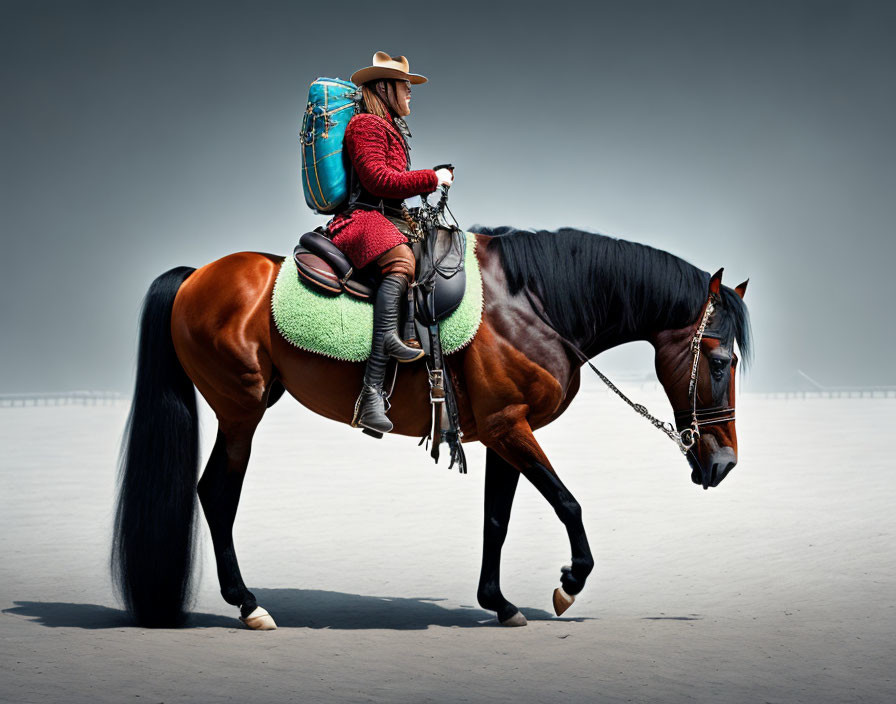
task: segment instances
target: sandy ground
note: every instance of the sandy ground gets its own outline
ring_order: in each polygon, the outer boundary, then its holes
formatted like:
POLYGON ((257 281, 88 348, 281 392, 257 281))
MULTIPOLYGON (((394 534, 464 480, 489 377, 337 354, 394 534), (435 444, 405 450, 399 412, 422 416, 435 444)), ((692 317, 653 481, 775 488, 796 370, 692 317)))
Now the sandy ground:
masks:
MULTIPOLYGON (((520 484, 503 563, 503 590, 531 620, 524 629, 503 629, 474 603, 480 551, 483 449, 470 446, 471 473, 464 477, 437 466, 409 438, 375 440, 312 415, 287 398, 272 409, 259 431, 237 521, 236 538, 245 580, 281 626, 273 633, 243 631, 233 610, 218 595, 208 533, 203 524, 200 588, 188 628, 152 632, 131 626, 111 593, 107 564, 117 447, 127 407, 0 408, 0 653, 2 702, 431 702, 624 702, 891 702, 896 700, 895 519, 896 469, 889 445, 896 415, 894 400, 785 401, 746 396, 739 402, 740 464, 719 489, 706 492, 690 483, 688 467, 671 444, 609 395, 589 385, 564 418, 537 435, 564 480, 580 501, 599 566, 566 619, 552 618, 549 600, 569 551, 564 532, 552 512, 529 485, 520 484)), ((651 409, 668 407, 653 391, 641 391, 651 409)), ((204 451, 210 451, 213 426, 204 418, 204 451)))

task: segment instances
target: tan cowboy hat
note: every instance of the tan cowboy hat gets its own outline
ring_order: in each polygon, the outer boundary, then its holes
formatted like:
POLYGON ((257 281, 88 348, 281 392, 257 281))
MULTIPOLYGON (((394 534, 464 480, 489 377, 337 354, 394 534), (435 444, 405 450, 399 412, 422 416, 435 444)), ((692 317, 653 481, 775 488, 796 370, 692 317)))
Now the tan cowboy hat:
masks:
POLYGON ((421 75, 409 73, 409 65, 407 59, 403 56, 392 57, 385 52, 377 51, 373 57, 373 65, 359 70, 352 74, 351 81, 357 85, 373 80, 382 78, 391 79, 407 80, 412 84, 421 84, 427 82, 427 78, 421 75))

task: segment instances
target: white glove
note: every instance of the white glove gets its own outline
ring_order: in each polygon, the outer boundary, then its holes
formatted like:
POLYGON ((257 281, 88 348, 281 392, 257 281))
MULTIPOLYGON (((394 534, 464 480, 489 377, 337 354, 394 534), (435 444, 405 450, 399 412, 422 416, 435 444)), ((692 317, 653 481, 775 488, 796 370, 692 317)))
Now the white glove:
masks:
POLYGON ((449 186, 453 183, 453 174, 450 170, 445 168, 442 168, 435 171, 435 173, 438 179, 438 186, 443 186, 441 185, 449 186))

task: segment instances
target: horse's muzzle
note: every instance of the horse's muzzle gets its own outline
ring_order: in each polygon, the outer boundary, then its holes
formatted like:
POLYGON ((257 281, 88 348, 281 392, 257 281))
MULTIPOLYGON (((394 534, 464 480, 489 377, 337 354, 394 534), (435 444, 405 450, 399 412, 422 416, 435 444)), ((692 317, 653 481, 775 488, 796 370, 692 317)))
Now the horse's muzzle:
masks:
POLYGON ((734 467, 737 462, 736 454, 733 448, 727 446, 719 447, 712 436, 706 436, 710 443, 706 443, 714 447, 706 447, 707 452, 698 453, 704 456, 705 460, 701 461, 698 454, 692 451, 688 453, 688 459, 692 469, 691 479, 695 484, 702 485, 704 489, 718 486, 721 482, 734 467))

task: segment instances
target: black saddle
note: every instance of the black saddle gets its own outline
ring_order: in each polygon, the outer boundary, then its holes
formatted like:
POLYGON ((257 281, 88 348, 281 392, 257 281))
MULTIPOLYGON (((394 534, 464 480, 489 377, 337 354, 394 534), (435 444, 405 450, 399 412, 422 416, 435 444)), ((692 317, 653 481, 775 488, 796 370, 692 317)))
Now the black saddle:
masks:
MULTIPOLYGON (((466 289, 466 273, 464 269, 465 233, 459 229, 438 227, 422 241, 412 244, 417 265, 414 292, 415 316, 418 324, 427 327, 451 314, 461 303, 466 289)), ((337 296, 346 293, 359 299, 372 302, 378 284, 373 271, 366 269, 356 270, 343 252, 336 247, 319 229, 303 234, 293 254, 298 273, 313 289, 326 295, 337 296)))

